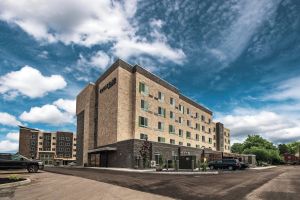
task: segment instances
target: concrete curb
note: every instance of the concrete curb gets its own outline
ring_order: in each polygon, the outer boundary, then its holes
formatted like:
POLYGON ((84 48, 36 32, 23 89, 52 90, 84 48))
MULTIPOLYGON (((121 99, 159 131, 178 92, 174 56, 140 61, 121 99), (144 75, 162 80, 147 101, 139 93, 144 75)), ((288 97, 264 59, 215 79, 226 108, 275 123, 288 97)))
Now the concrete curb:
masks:
POLYGON ((269 166, 265 167, 261 167, 249 168, 251 170, 261 170, 268 169, 275 168, 278 166, 269 166))
POLYGON ((149 172, 147 173, 157 174, 161 174, 176 175, 216 175, 220 173, 218 171, 210 172, 201 172, 197 171, 199 172, 149 172))
POLYGON ((3 184, 0 185, 0 189, 15 187, 27 184, 28 184, 32 181, 28 178, 26 178, 26 180, 15 182, 11 183, 3 184))

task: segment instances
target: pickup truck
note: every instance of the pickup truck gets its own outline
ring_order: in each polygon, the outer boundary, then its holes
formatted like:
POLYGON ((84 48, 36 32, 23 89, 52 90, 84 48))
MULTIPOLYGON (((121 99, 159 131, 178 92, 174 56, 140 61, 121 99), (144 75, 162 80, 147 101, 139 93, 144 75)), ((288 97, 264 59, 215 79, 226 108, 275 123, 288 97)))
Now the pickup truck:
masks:
POLYGON ((43 163, 39 161, 31 160, 19 154, 0 154, 0 169, 28 169, 26 170, 30 173, 34 173, 38 172, 38 170, 43 168, 44 167, 43 163))

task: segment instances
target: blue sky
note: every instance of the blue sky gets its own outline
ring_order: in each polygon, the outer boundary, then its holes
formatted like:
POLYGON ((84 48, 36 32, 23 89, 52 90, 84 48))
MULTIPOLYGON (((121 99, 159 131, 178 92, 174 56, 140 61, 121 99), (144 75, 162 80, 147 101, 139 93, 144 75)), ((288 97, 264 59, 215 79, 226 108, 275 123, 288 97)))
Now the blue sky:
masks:
POLYGON ((75 1, 67 0, 63 2, 57 0, 45 1, 21 0, 17 1, 1 0, 0 5, 0 152, 16 151, 18 147, 18 124, 49 131, 62 130, 75 131, 75 98, 79 91, 88 83, 96 80, 115 59, 120 58, 132 64, 139 64, 155 73, 179 88, 181 92, 213 110, 215 120, 221 121, 232 130, 232 141, 241 141, 249 134, 260 134, 276 143, 300 140, 300 1, 280 0, 176 1, 101 1, 81 0, 75 1))

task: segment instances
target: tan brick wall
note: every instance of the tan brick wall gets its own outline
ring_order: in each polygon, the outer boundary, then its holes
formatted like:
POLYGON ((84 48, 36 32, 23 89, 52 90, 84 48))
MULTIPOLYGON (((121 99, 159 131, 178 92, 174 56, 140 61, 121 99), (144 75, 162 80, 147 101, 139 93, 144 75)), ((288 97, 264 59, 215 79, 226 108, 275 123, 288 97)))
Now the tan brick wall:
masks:
POLYGON ((118 111, 117 115, 118 119, 117 122, 117 141, 121 141, 130 139, 134 138, 133 133, 133 109, 134 111, 133 102, 133 88, 134 78, 132 73, 122 68, 118 68, 118 86, 117 84, 118 90, 118 111))
POLYGON ((101 146, 109 144, 116 143, 117 141, 117 124, 118 118, 117 120, 118 102, 118 87, 120 79, 119 80, 118 73, 118 69, 120 68, 118 68, 115 70, 103 80, 99 83, 99 89, 103 88, 103 87, 115 78, 117 79, 117 80, 116 84, 111 87, 112 88, 107 89, 101 93, 100 94, 98 90, 99 95, 98 100, 99 104, 98 105, 98 140, 97 142, 98 146, 101 146))
POLYGON ((85 87, 77 97, 76 102, 76 115, 77 115, 83 111, 84 111, 84 126, 83 155, 83 163, 87 163, 88 159, 88 150, 94 148, 94 115, 95 107, 94 109, 95 101, 95 87, 93 84, 89 84, 89 85, 85 87))
POLYGON ((136 98, 135 105, 136 103, 135 118, 135 138, 140 140, 140 133, 148 134, 148 140, 157 142, 159 137, 164 137, 166 143, 170 143, 170 139, 174 139, 177 146, 179 142, 183 142, 183 146, 187 146, 187 143, 191 143, 191 147, 196 147, 197 144, 199 147, 206 146, 204 147, 209 148, 216 149, 213 145, 214 141, 212 136, 216 134, 213 131, 214 123, 208 123, 208 119, 212 119, 212 115, 197 108, 182 100, 177 93, 173 92, 168 89, 138 73, 136 73, 136 81, 135 86, 136 94, 136 98), (149 88, 149 94, 147 97, 139 92, 139 83, 141 82, 145 83, 149 88), (176 102, 176 108, 181 104, 185 109, 185 114, 181 113, 180 111, 170 104, 170 97, 174 98, 176 102), (139 116, 148 118, 148 128, 139 127, 139 116), (140 108, 140 104, 141 98, 149 103, 149 112, 145 111, 140 108), (166 117, 158 116, 153 113, 158 113, 158 108, 159 106, 166 109, 166 117), (164 95, 164 102, 154 99, 154 97, 158 97, 158 93, 160 90, 164 95), (163 122, 164 124, 164 131, 159 131, 157 128, 158 121, 163 122), (175 134, 169 134, 169 126, 170 124, 175 126, 175 134), (186 131, 191 132, 191 139, 186 139, 186 131), (170 118, 170 111, 174 111, 172 112, 175 113, 175 120, 170 118), (182 117, 183 123, 181 124, 175 121, 180 117, 182 117), (196 123, 200 124, 200 130, 194 130, 196 123), (181 128, 183 131, 183 137, 179 137, 178 133, 181 128), (197 111, 199 117, 196 119, 191 117, 191 115, 195 116, 197 111), (190 120, 191 127, 187 127, 187 120, 190 120), (205 116, 205 121, 201 121, 201 115, 205 116), (196 134, 199 134, 199 141, 196 140, 196 134), (213 139, 210 145, 207 138, 213 139), (202 136, 205 136, 205 142, 202 142, 202 136), (187 107, 190 111, 190 115, 187 114, 187 107), (202 131, 202 126, 205 126, 205 131, 202 131), (211 133, 208 133, 209 128, 211 129, 211 133), (150 94, 153 98, 149 97, 150 94))

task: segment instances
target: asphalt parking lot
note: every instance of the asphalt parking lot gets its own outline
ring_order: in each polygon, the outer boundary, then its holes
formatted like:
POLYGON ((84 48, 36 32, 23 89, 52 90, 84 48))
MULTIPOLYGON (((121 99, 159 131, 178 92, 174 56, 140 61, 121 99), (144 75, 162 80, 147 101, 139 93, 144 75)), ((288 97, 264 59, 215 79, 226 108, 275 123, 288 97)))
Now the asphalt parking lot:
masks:
POLYGON ((286 199, 291 200, 296 199, 300 199, 300 166, 282 166, 271 169, 257 170, 250 170, 227 172, 221 173, 217 175, 172 175, 154 174, 112 171, 96 169, 82 168, 61 168, 57 167, 53 168, 45 168, 46 171, 62 174, 76 176, 124 187, 140 191, 169 197, 177 199, 221 199, 225 200, 234 199, 264 199, 281 200, 286 199))

